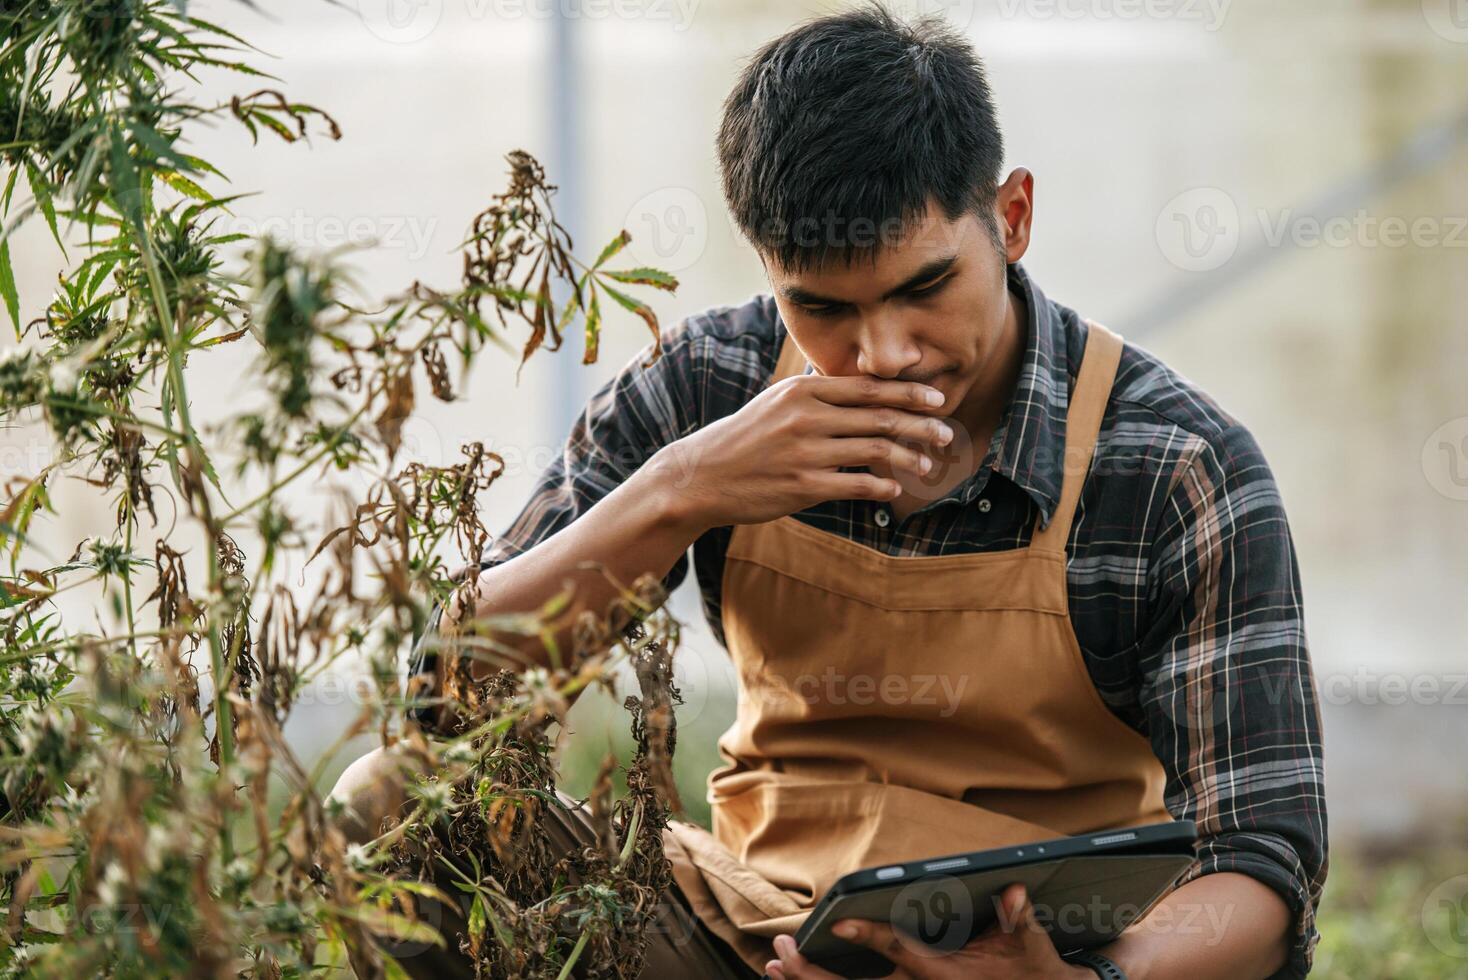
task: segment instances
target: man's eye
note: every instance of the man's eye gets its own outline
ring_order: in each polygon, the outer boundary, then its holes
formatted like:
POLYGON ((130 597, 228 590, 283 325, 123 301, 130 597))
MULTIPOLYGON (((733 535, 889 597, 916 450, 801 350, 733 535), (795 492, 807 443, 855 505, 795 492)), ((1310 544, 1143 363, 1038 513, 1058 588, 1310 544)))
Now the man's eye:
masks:
POLYGON ((951 277, 944 277, 924 286, 909 291, 908 296, 921 297, 933 295, 939 291, 944 287, 951 277))
POLYGON ((831 317, 836 315, 841 311, 841 307, 836 305, 825 305, 821 306, 801 306, 802 311, 812 316, 819 317, 831 317))

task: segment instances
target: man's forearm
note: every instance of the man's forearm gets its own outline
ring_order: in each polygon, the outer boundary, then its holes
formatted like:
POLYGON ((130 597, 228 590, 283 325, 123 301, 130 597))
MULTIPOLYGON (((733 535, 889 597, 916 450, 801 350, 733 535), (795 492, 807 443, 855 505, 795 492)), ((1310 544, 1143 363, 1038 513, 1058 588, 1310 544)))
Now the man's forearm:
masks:
MULTIPOLYGON (((461 605, 474 604, 473 618, 533 612, 569 587, 574 587, 573 613, 588 609, 603 616, 620 593, 616 583, 628 586, 644 573, 663 579, 705 526, 681 504, 671 473, 650 462, 572 523, 524 553, 479 573, 473 592, 459 592, 445 609, 440 629, 446 637, 459 633, 467 618, 461 605)), ((493 634, 494 645, 526 663, 544 665, 548 660, 546 641, 541 635, 519 635, 503 631, 493 634)), ((459 646, 459 652, 473 657, 475 676, 482 676, 495 666, 484 652, 474 653, 474 641, 466 636, 459 646)), ((575 615, 561 615, 551 637, 559 649, 567 649, 575 615)), ((443 677, 443 661, 440 657, 439 678, 443 677)))
POLYGON ((1289 951, 1289 930, 1292 920, 1289 908, 1276 891, 1252 877, 1237 872, 1219 872, 1201 876, 1174 890, 1112 943, 1098 950, 1124 968, 1130 980, 1247 980, 1267 977, 1284 965, 1289 951))

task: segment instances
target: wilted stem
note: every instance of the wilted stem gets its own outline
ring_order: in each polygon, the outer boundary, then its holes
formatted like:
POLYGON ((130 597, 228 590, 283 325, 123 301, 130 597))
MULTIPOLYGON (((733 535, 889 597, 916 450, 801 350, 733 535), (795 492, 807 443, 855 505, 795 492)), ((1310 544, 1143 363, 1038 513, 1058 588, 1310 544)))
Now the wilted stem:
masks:
POLYGON ((643 808, 640 802, 635 808, 627 829, 627 836, 615 867, 620 870, 630 857, 634 849, 636 842, 642 816, 643 808))

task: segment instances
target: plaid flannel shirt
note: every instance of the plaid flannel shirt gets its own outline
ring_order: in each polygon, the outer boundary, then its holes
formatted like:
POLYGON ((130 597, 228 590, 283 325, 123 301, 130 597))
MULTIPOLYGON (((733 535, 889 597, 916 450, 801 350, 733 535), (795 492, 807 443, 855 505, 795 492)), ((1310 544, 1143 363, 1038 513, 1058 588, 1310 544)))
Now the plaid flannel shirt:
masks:
MULTIPOLYGON (((1201 833, 1198 860, 1183 880, 1222 870, 1248 874, 1279 892, 1295 915, 1293 950, 1281 977, 1308 974, 1316 941, 1315 917, 1328 865, 1320 719, 1305 633, 1297 561, 1279 490, 1255 438, 1202 391, 1145 350, 1126 344, 1067 548, 1070 614, 1092 681, 1110 710, 1149 739, 1168 776, 1165 803, 1174 817, 1195 820, 1201 833)), ((646 347, 594 394, 518 516, 482 557, 484 569, 522 553, 575 521, 661 447, 736 411, 767 386, 786 330, 771 295, 757 294, 741 305, 710 308, 664 330, 662 358, 645 369, 646 347)), ((1067 401, 1084 351, 1087 328, 1078 313, 1046 298, 1018 263, 1009 267, 1009 288, 1026 300, 1028 331, 1021 375, 983 461, 974 476, 902 520, 874 520, 880 503, 841 499, 796 513, 803 522, 894 556, 928 556, 1014 549, 1027 545, 1038 513, 1048 522, 1059 499, 1067 401)), ((723 644, 720 587, 731 527, 719 527, 696 539, 691 558, 709 627, 723 644)), ((433 673, 433 655, 420 640, 410 670, 433 673)), ((691 562, 685 553, 664 581, 670 590, 685 580, 691 562)))

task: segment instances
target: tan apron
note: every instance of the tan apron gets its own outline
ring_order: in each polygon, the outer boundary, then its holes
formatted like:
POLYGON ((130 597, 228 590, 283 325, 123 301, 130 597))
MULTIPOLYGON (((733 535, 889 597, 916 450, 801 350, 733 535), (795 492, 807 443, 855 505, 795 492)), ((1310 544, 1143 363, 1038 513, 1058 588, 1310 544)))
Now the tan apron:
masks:
MULTIPOLYGON (((698 917, 759 973, 773 956, 772 937, 795 932, 830 885, 843 874, 866 867, 1172 819, 1163 804, 1164 772, 1146 740, 1107 709, 1089 676, 1068 614, 1065 547, 1121 353, 1122 340, 1104 327, 1090 322, 1089 340, 1068 409, 1063 490, 1053 518, 1024 549, 961 555, 894 557, 787 517, 756 525, 735 526, 724 571, 721 617, 739 682, 738 718, 717 743, 727 763, 708 777, 713 833, 686 822, 673 822, 664 836, 675 879, 698 917)), ((805 370, 803 354, 787 338, 771 383, 805 370)))

